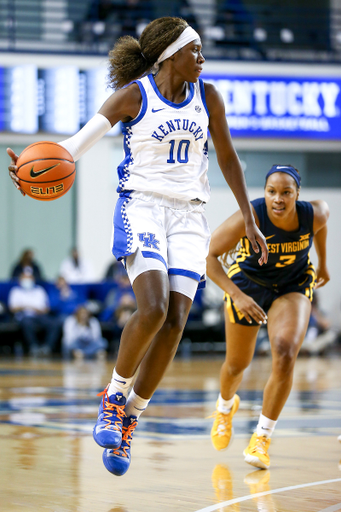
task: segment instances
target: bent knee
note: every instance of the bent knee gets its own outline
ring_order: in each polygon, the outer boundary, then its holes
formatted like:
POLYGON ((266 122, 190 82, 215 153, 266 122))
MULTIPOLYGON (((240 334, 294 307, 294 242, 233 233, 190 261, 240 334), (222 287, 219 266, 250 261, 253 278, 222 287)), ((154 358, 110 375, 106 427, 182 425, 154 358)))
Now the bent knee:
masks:
POLYGON ((140 322, 147 327, 150 326, 161 328, 165 321, 167 316, 168 304, 166 301, 158 301, 157 303, 144 305, 143 307, 138 309, 138 314, 140 322))
POLYGON ((187 317, 185 318, 181 315, 182 316, 171 318, 167 318, 164 324, 164 329, 166 334, 167 333, 168 334, 170 338, 176 338, 182 335, 186 322, 187 317))
POLYGON ((225 364, 225 371, 232 377, 236 377, 242 373, 248 366, 249 365, 249 361, 226 361, 225 364))
POLYGON ((297 356, 299 348, 299 340, 289 340, 283 337, 278 337, 273 344, 273 364, 275 368, 279 371, 286 373, 291 372, 294 366, 297 356))

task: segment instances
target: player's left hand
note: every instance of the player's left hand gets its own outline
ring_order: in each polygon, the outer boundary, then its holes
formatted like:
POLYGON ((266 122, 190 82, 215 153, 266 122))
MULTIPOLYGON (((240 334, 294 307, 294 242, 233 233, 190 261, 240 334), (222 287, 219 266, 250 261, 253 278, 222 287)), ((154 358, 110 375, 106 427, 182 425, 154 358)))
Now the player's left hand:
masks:
POLYGON ((246 235, 250 242, 253 249, 255 253, 259 253, 259 245, 261 249, 261 255, 258 261, 260 266, 267 263, 268 259, 268 249, 265 237, 254 222, 250 225, 246 225, 246 235))
POLYGON ((11 158, 11 162, 9 166, 8 167, 9 174, 15 187, 20 191, 23 196, 27 195, 25 193, 21 188, 19 184, 19 179, 16 173, 17 173, 17 168, 16 164, 18 159, 18 155, 16 155, 14 151, 10 148, 7 148, 7 153, 11 158))
POLYGON ((317 271, 316 272, 317 276, 316 278, 315 289, 322 287, 330 280, 330 276, 328 271, 326 267, 317 267, 317 271))

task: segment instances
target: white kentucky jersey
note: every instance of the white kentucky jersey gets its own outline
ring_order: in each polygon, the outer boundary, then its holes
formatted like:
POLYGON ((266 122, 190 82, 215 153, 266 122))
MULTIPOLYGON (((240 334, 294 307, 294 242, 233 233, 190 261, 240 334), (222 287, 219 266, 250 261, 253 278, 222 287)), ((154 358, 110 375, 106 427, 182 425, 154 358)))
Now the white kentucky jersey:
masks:
POLYGON ((189 83, 189 91, 185 100, 179 104, 171 102, 161 95, 155 83, 153 75, 149 74, 136 82, 141 90, 142 102, 140 111, 136 118, 129 122, 123 124, 125 158, 118 168, 119 182, 118 192, 130 191, 153 192, 173 198, 182 199, 187 201, 198 199, 206 203, 209 199, 210 191, 207 175, 208 160, 207 141, 208 120, 209 116, 205 100, 204 84, 200 78, 196 84, 189 83))

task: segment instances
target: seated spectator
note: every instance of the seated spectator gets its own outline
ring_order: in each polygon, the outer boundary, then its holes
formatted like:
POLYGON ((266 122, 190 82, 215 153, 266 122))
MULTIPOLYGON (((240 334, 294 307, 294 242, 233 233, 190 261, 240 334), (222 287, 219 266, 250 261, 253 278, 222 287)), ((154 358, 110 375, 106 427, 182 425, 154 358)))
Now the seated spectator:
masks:
POLYGON ((117 16, 121 29, 120 37, 128 35, 138 39, 144 28, 153 18, 152 2, 149 0, 127 0, 117 8, 117 16))
POLYGON ((60 334, 60 320, 49 315, 50 309, 49 299, 47 294, 43 287, 36 285, 35 280, 32 274, 26 272, 19 275, 19 285, 12 288, 9 294, 8 301, 9 310, 20 324, 22 329, 24 340, 28 346, 30 355, 34 356, 41 355, 49 355, 53 350, 56 344, 60 334), (43 345, 39 347, 38 331, 44 331, 44 340, 43 345))
POLYGON ((55 285, 49 292, 50 303, 51 311, 58 316, 63 319, 67 316, 73 314, 79 305, 84 304, 86 300, 86 291, 82 292, 78 290, 73 289, 66 281, 64 277, 59 276, 56 281, 55 285))
POLYGON ((59 274, 65 279, 68 284, 86 283, 91 282, 94 280, 93 272, 91 266, 87 261, 80 257, 77 248, 72 248, 70 256, 63 260, 61 265, 59 274))
POLYGON ((247 45, 251 43, 253 35, 253 26, 254 22, 253 17, 244 5, 243 0, 222 0, 218 2, 217 11, 217 25, 223 27, 226 31, 226 39, 232 41, 241 43, 247 45))
POLYGON ((8 319, 6 310, 6 306, 4 302, 0 301, 0 321, 4 321, 8 319))
MULTIPOLYGON (((173 0, 171 4, 173 8, 173 13, 167 15, 170 15, 183 18, 187 21, 190 26, 200 34, 201 29, 197 21, 194 11, 193 5, 190 0, 173 0)), ((207 8, 209 9, 209 4, 207 8)), ((208 13, 209 15, 209 10, 208 13)))
POLYGON ((135 296, 132 288, 130 282, 129 278, 125 269, 121 264, 116 270, 113 280, 117 286, 111 289, 105 299, 104 303, 104 307, 102 311, 99 316, 101 321, 114 321, 114 316, 116 310, 119 306, 122 295, 130 295, 135 302, 135 296))
MULTIPOLYGON (((323 312, 319 309, 318 294, 315 290, 313 297, 311 313, 306 335, 301 347, 300 352, 301 355, 317 355, 321 354, 337 340, 338 333, 330 327, 330 322, 323 312)), ((258 334, 256 346, 256 353, 263 355, 268 355, 271 353, 271 349, 266 326, 262 326, 258 334)))
POLYGON ((30 249, 25 249, 22 253, 19 261, 14 266, 11 273, 11 278, 16 279, 23 273, 29 272, 34 276, 35 281, 39 281, 43 280, 42 274, 39 266, 34 260, 34 252, 30 249))
POLYGON ((113 333, 114 335, 114 339, 120 339, 121 334, 123 329, 125 325, 137 308, 136 303, 135 297, 134 297, 129 293, 124 293, 120 298, 116 309, 113 314, 112 319, 114 323, 113 333))
POLYGON ((306 335, 301 348, 301 352, 313 355, 321 354, 337 340, 337 332, 331 329, 329 320, 319 307, 318 294, 315 290, 313 297, 311 314, 306 335))
POLYGON ((108 345, 107 340, 102 337, 101 329, 99 321, 94 317, 92 317, 90 312, 84 306, 80 306, 73 315, 66 318, 63 328, 63 335, 62 342, 63 356, 67 358, 72 354, 76 359, 91 358, 95 356, 102 359, 106 357, 106 349, 108 345))
POLYGON ((235 49, 239 55, 243 56, 243 49, 251 50, 258 57, 265 57, 264 51, 262 47, 254 37, 254 31, 256 27, 254 16, 247 6, 245 6, 243 0, 219 0, 217 4, 216 22, 214 26, 222 29, 224 36, 216 41, 216 45, 231 49, 235 49))
POLYGON ((114 258, 114 260, 108 267, 105 274, 104 279, 105 280, 115 280, 117 273, 119 273, 121 271, 122 263, 116 260, 116 258, 114 258))
POLYGON ((90 4, 88 11, 85 17, 82 29, 80 31, 80 39, 88 38, 87 30, 91 27, 93 40, 111 40, 111 45, 118 38, 122 36, 128 35, 138 39, 145 26, 154 18, 153 13, 152 0, 93 0, 90 4), (85 28, 85 33, 81 33, 85 28))

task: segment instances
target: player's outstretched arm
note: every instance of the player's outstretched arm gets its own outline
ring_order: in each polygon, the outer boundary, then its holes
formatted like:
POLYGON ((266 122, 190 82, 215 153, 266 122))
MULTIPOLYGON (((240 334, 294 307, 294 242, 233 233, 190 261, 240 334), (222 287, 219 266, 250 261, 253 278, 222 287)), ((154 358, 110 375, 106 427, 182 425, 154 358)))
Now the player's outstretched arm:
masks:
MULTIPOLYGON (((142 99, 140 90, 137 84, 133 84, 123 89, 117 91, 110 96, 102 106, 99 111, 81 130, 71 137, 59 143, 70 152, 75 162, 94 145, 119 121, 128 121, 136 117, 140 109, 142 99)), ((8 168, 11 179, 17 189, 25 196, 19 184, 19 179, 17 176, 17 167, 16 165, 18 157, 11 148, 7 148, 7 153, 11 158, 11 162, 8 168)))
POLYGON ((101 139, 118 121, 128 121, 136 117, 140 109, 142 98, 138 85, 135 83, 127 87, 113 93, 106 101, 95 116, 91 119, 86 124, 80 131, 70 138, 59 143, 70 152, 75 162, 101 139))
POLYGON ((315 288, 319 288, 325 285, 330 279, 330 275, 327 266, 326 241, 327 241, 327 221, 329 217, 329 208, 327 203, 322 200, 311 201, 314 211, 314 221, 313 225, 314 235, 314 243, 318 259, 318 263, 316 271, 317 272, 317 276, 315 288))
POLYGON ((251 324, 251 317, 259 324, 266 323, 267 319, 266 313, 263 310, 255 301, 240 290, 226 274, 219 259, 219 257, 233 249, 241 238, 246 235, 244 218, 240 210, 230 217, 213 232, 210 245, 209 252, 207 259, 207 273, 208 277, 227 293, 230 295, 237 307, 244 315, 247 321, 251 324))
POLYGON ((221 95, 212 84, 205 84, 205 90, 207 107, 209 112, 209 129, 217 155, 218 162, 225 179, 235 196, 243 216, 245 224, 245 231, 254 251, 258 254, 259 250, 258 243, 261 249, 261 255, 258 261, 260 265, 267 262, 268 256, 268 250, 265 238, 256 225, 249 200, 244 175, 237 155, 233 146, 229 130, 226 119, 224 103, 221 95))

